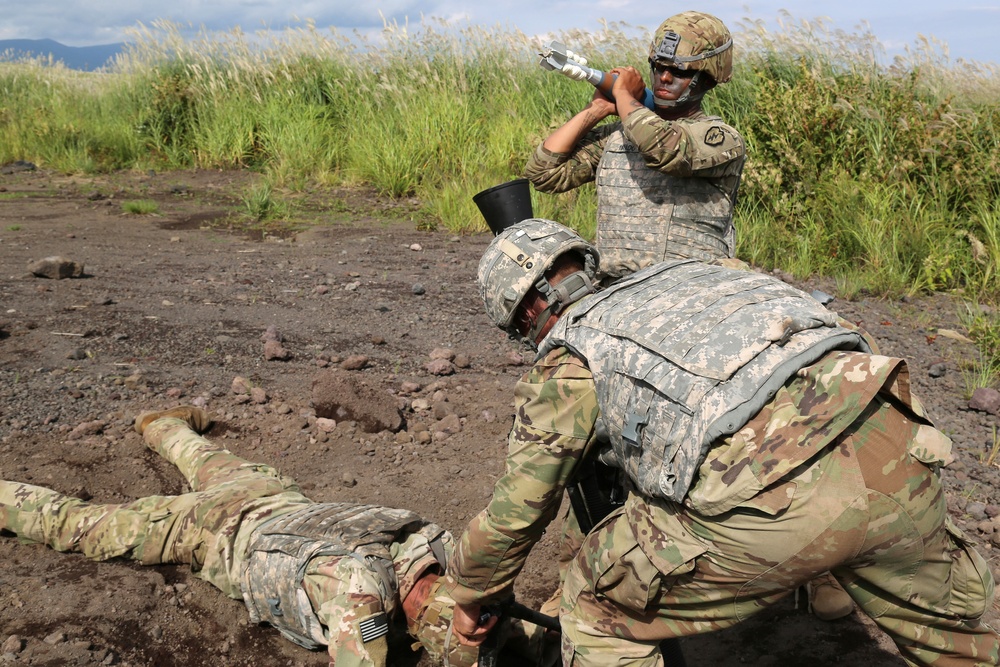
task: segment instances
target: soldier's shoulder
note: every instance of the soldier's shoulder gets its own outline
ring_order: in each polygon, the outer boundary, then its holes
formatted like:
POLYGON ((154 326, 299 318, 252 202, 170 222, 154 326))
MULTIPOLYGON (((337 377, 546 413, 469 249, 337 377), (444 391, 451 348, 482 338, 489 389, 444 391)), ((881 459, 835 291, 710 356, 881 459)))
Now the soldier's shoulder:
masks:
POLYGON ((585 360, 570 351, 565 347, 556 347, 536 360, 531 372, 544 381, 565 379, 570 380, 590 380, 593 376, 585 360))

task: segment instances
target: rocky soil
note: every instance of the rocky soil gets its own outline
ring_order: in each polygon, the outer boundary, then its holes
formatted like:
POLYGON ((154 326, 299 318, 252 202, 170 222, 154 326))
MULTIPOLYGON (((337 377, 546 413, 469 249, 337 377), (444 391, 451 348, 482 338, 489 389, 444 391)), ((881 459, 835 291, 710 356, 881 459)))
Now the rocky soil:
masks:
MULTIPOLYGON (((16 168, 0 176, 0 477, 43 485, 101 503, 185 491, 177 472, 144 447, 131 425, 136 412, 190 402, 205 406, 217 419, 209 435, 243 457, 276 465, 319 501, 347 500, 411 508, 456 532, 485 505, 502 466, 514 384, 530 356, 487 322, 474 289, 475 268, 489 237, 419 231, 407 218, 414 203, 383 202, 363 191, 328 191, 309 195, 310 227, 296 231, 253 228, 229 218, 249 174, 205 172, 78 178, 16 168), (123 201, 156 200, 157 214, 126 214, 123 201), (70 261, 53 269, 34 263, 55 255, 70 261)), ((322 665, 326 658, 290 644, 271 629, 249 625, 241 602, 228 599, 180 566, 145 568, 121 560, 99 564, 6 537, 0 539, 0 665, 322 665)), ((957 460, 943 472, 952 513, 994 565, 1000 562, 1000 471, 990 460, 999 419, 989 412, 970 409, 962 371, 976 355, 955 316, 960 303, 943 295, 907 301, 834 301, 830 307, 870 330, 886 353, 908 357, 915 390, 956 445, 957 460)), ((889 641, 859 614, 835 623, 818 622, 790 599, 733 630, 683 641, 689 665, 904 665, 889 641)), ((552 530, 532 556, 518 592, 521 601, 537 605, 555 588, 552 530)), ((392 664, 415 665, 422 659, 403 643, 393 652, 392 664)), ((799 286, 834 293, 830 285, 817 282, 799 286)))

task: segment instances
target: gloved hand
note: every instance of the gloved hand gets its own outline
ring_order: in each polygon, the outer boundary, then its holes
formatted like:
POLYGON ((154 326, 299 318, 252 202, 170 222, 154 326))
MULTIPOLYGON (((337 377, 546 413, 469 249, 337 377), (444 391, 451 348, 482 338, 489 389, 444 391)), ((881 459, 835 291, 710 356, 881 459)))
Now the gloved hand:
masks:
POLYGON ((580 54, 571 51, 567 49, 566 54, 568 61, 560 70, 561 73, 571 79, 578 81, 582 81, 587 79, 589 71, 580 66, 587 66, 587 59, 580 54))

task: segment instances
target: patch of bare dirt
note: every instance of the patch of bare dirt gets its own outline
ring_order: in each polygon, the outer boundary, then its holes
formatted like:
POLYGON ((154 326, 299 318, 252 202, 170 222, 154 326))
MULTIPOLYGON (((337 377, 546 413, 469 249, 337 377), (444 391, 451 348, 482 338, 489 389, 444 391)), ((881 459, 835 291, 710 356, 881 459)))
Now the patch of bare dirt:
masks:
MULTIPOLYGON (((307 229, 248 229, 231 216, 250 174, 193 172, 78 179, 33 171, 0 176, 0 475, 107 503, 184 491, 177 471, 147 450, 130 426, 136 412, 187 402, 203 403, 218 419, 209 434, 243 457, 277 466, 317 501, 358 501, 410 508, 456 532, 485 505, 502 466, 514 386, 524 367, 524 352, 486 321, 474 286, 476 267, 489 236, 419 231, 405 218, 416 203, 385 202, 359 191, 326 191, 303 196, 313 224, 307 229), (362 405, 374 397, 403 411, 402 431, 373 431, 353 413, 359 405, 336 400, 337 391, 351 391, 362 405), (28 273, 28 264, 53 255, 85 264, 82 278, 49 281, 28 273), (133 199, 157 200, 158 215, 125 215, 120 204, 133 199), (288 359, 265 359, 265 332, 277 333, 288 359)), ((5 537, 0 539, 0 641, 19 634, 25 645, 10 655, 14 665, 322 665, 326 658, 292 645, 269 628, 249 625, 242 602, 230 600, 180 566, 145 568, 123 561, 96 563, 5 537)), ((960 329, 953 299, 939 296, 907 302, 835 301, 830 307, 867 328, 880 340, 883 352, 908 357, 916 389, 941 427, 955 439, 959 460, 944 472, 952 512, 995 565, 992 520, 1000 511, 998 469, 984 464, 999 419, 968 410, 960 368, 975 354, 973 345, 940 332, 960 329)), ((860 615, 832 623, 819 622, 789 600, 734 629, 683 641, 690 667, 726 665, 903 665, 890 642, 860 615)), ((538 605, 555 587, 554 529, 533 554, 518 591, 521 601, 538 605)), ((393 655, 393 664, 414 664, 420 659, 403 645, 393 655)))

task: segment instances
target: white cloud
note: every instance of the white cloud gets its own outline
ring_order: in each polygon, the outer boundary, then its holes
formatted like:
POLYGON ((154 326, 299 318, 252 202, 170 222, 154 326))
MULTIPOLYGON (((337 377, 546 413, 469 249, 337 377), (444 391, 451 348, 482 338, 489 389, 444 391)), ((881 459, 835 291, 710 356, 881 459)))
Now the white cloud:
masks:
MULTIPOLYGON (((159 0, 135 0, 128 2, 105 0, 48 0, 18 4, 16 11, 0 11, 0 38, 50 38, 74 46, 123 41, 127 29, 162 18, 196 29, 227 30, 237 25, 249 33, 265 27, 280 29, 311 19, 321 29, 333 26, 346 30, 358 29, 365 34, 382 29, 382 18, 415 26, 424 17, 436 17, 450 22, 508 26, 530 34, 555 33, 573 29, 600 30, 602 19, 652 31, 672 10, 660 4, 633 0, 501 0, 475 3, 460 0, 305 0, 291 5, 281 0, 176 0, 167 4, 159 0)), ((938 0, 844 0, 825 2, 821 0, 790 12, 791 21, 828 15, 830 26, 852 32, 865 21, 890 50, 916 42, 917 34, 932 35, 947 43, 953 57, 1000 61, 1000 42, 994 35, 1000 5, 985 3, 943 6, 938 0)), ((746 17, 774 26, 788 0, 701 0, 696 7, 719 17, 735 30, 746 17)))

